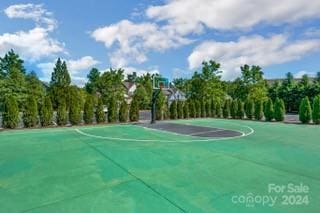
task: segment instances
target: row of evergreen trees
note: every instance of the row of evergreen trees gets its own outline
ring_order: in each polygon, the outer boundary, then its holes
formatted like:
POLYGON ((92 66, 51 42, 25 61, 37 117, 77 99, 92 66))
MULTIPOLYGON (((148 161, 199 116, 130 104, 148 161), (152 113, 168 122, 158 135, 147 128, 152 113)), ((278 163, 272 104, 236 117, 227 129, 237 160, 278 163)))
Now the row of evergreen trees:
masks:
POLYGON ((186 101, 173 101, 170 106, 170 119, 194 118, 205 117, 227 118, 238 119, 249 119, 262 120, 264 116, 266 121, 283 121, 285 113, 285 108, 283 100, 277 98, 274 104, 270 98, 266 102, 260 101, 247 100, 245 103, 238 99, 233 100, 229 99, 225 100, 223 103, 219 100, 203 101, 190 100, 186 101))
POLYGON ((310 123, 311 121, 312 120, 314 124, 320 124, 320 95, 319 95, 315 97, 313 101, 313 105, 312 108, 309 99, 308 95, 304 98, 302 100, 300 104, 299 111, 299 118, 302 123, 310 123))
MULTIPOLYGON (((105 115, 102 99, 99 99, 97 104, 95 106, 95 101, 93 95, 87 95, 84 106, 83 114, 79 102, 76 101, 76 97, 70 100, 71 101, 69 109, 67 107, 65 101, 59 101, 56 113, 56 122, 58 126, 63 126, 69 123, 75 125, 82 123, 82 119, 85 124, 92 124, 95 116, 96 123, 105 123, 107 119, 108 123, 120 122, 127 122, 129 118, 132 121, 139 121, 139 104, 138 100, 135 96, 130 106, 130 111, 129 111, 127 102, 123 101, 119 104, 112 98, 109 104, 107 118, 105 115)), ((39 124, 43 127, 47 127, 52 125, 54 121, 54 110, 50 96, 46 96, 39 107, 34 97, 30 95, 27 99, 25 106, 22 110, 22 118, 24 127, 28 128, 38 126, 39 124)), ((5 128, 16 128, 19 124, 20 119, 19 112, 20 112, 17 100, 13 95, 9 95, 5 97, 4 104, 4 108, 2 122, 2 126, 5 128)))

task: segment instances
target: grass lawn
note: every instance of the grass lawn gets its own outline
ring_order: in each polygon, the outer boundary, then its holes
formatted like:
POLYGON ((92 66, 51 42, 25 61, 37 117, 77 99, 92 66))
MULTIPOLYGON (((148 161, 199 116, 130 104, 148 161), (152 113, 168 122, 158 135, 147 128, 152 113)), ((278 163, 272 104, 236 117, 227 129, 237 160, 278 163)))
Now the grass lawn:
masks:
POLYGON ((242 131, 244 136, 232 138, 212 139, 181 135, 163 131, 153 130, 134 125, 119 125, 91 126, 34 130, 19 130, 0 132, 0 212, 140 212, 318 212, 320 200, 320 128, 312 125, 294 125, 248 121, 215 119, 196 119, 194 120, 178 120, 173 122, 242 131), (283 186, 283 191, 274 191, 283 186), (274 203, 267 199, 277 199, 274 203))

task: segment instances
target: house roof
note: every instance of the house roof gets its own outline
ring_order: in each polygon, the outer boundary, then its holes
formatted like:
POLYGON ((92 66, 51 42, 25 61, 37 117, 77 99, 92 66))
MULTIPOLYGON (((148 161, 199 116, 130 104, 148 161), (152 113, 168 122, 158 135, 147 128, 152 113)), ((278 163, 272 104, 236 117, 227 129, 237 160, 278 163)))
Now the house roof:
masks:
POLYGON ((130 90, 131 87, 135 85, 135 84, 136 83, 132 82, 125 81, 124 83, 123 81, 123 86, 128 90, 130 90))

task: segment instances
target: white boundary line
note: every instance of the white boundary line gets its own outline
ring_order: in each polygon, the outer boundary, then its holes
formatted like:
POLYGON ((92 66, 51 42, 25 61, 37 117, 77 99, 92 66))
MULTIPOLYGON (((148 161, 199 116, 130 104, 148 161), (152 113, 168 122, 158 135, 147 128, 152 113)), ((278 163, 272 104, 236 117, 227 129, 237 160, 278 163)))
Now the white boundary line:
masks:
MULTIPOLYGON (((240 131, 237 131, 243 134, 239 136, 220 138, 218 138, 197 140, 166 140, 138 139, 123 138, 109 137, 94 135, 86 133, 78 129, 75 129, 75 131, 81 135, 94 138, 108 140, 128 141, 145 142, 152 142, 171 143, 183 143, 202 142, 206 142, 223 140, 227 140, 240 138, 248 136, 254 133, 254 129, 251 128, 251 127, 243 125, 238 125, 240 126, 248 128, 250 131, 249 133, 245 133, 240 131)), ((154 131, 167 132, 168 134, 168 131, 159 130, 153 129, 149 129, 154 131)), ((180 135, 182 134, 178 134, 176 135, 180 135)))

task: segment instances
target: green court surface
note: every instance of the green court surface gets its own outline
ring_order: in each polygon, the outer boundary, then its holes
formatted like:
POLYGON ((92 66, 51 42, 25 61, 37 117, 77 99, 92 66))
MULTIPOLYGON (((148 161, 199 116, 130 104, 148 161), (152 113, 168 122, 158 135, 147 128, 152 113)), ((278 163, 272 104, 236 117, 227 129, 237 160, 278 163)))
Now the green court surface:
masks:
POLYGON ((91 126, 35 130, 23 130, 0 132, 0 212, 86 212, 247 212, 319 212, 320 206, 320 127, 308 125, 289 125, 285 124, 215 119, 198 119, 194 120, 179 120, 174 122, 221 128, 243 132, 242 137, 214 139, 182 135, 162 131, 149 129, 134 125, 119 125, 91 126), (284 191, 268 191, 268 186, 285 186, 284 191), (309 189, 298 193, 298 185, 302 185, 309 189), (277 200, 273 205, 268 201, 269 197, 277 200), (290 185, 295 186, 296 192, 291 191, 290 185))

